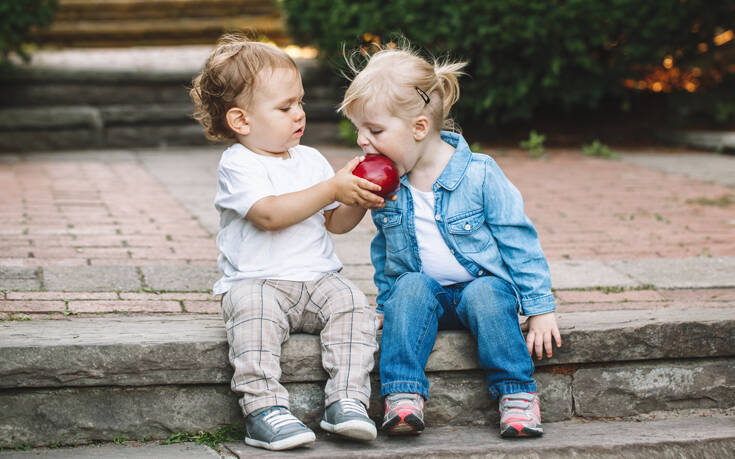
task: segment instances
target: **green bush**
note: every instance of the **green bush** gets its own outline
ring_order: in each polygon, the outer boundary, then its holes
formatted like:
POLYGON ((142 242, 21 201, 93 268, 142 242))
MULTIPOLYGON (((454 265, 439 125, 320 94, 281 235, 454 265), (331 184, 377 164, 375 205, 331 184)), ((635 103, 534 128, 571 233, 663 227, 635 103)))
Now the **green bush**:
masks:
POLYGON ((519 146, 523 149, 529 151, 532 157, 537 158, 542 158, 545 149, 544 147, 544 143, 546 139, 546 136, 538 133, 534 130, 531 130, 529 134, 529 138, 520 142, 519 146))
MULTIPOLYGON (((351 49, 379 37, 383 43, 401 36, 436 56, 448 56, 469 61, 468 77, 461 79, 463 95, 457 107, 459 120, 501 123, 530 119, 540 108, 551 108, 555 112, 598 108, 604 102, 615 101, 619 105, 638 90, 620 84, 625 79, 638 80, 653 66, 660 67, 665 56, 675 56, 676 63, 698 62, 716 52, 711 40, 716 32, 732 28, 735 21, 735 0, 708 1, 704 0, 611 0, 603 2, 583 0, 374 0, 367 2, 356 0, 282 0, 291 35, 301 43, 316 46, 331 65, 341 66, 343 45, 351 49), (707 52, 701 50, 700 43, 709 43, 707 52)), ((735 39, 723 47, 734 47, 735 39)))
POLYGON ((28 57, 22 46, 28 42, 29 33, 32 27, 42 27, 50 24, 58 6, 58 0, 0 0, 0 63, 5 63, 11 53, 17 53, 27 61, 28 57))
POLYGON ((587 156, 600 158, 607 159, 619 159, 619 155, 613 151, 610 147, 604 144, 597 139, 595 139, 589 144, 583 145, 582 148, 584 155, 587 156))

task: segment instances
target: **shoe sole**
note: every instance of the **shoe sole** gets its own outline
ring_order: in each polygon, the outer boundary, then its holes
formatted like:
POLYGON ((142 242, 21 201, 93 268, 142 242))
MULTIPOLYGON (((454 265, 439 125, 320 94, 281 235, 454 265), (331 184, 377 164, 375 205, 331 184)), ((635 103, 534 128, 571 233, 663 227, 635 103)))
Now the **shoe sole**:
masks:
POLYGON ((354 420, 348 421, 337 424, 332 424, 322 420, 319 425, 323 430, 350 438, 360 440, 374 440, 377 436, 377 428, 372 424, 364 421, 354 420))
POLYGON ((501 437, 506 438, 529 437, 539 437, 543 435, 543 429, 540 427, 534 428, 524 427, 520 430, 517 429, 511 426, 509 426, 505 428, 505 430, 501 431, 501 437))
POLYGON ((306 432, 274 442, 267 442, 254 439, 246 436, 245 439, 245 443, 251 446, 257 447, 270 450, 285 450, 300 447, 314 442, 316 438, 314 432, 306 432))
POLYGON ((384 431, 391 436, 406 435, 419 435, 424 429, 424 424, 422 420, 413 414, 411 414, 402 419, 397 416, 395 417, 387 423, 383 424, 382 429, 384 431))

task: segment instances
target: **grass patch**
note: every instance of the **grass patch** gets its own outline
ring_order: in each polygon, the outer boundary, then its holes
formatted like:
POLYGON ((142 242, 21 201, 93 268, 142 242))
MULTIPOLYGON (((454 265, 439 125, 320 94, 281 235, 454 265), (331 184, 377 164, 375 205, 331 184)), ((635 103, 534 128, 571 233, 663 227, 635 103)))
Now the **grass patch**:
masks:
POLYGON ((599 291, 606 294, 622 293, 628 291, 655 290, 657 288, 652 284, 644 284, 637 286, 630 287, 618 286, 598 286, 585 288, 565 289, 563 290, 580 291, 599 291))
POLYGON ((705 197, 698 198, 694 199, 690 199, 685 202, 688 204, 692 204, 705 206, 728 207, 735 204, 735 195, 731 194, 727 194, 714 199, 705 197))
POLYGON ((214 449, 221 443, 231 441, 242 441, 244 437, 244 426, 240 424, 233 424, 224 426, 213 433, 209 432, 201 431, 195 434, 188 432, 181 432, 173 434, 163 442, 165 445, 185 442, 194 442, 198 445, 204 444, 214 449))

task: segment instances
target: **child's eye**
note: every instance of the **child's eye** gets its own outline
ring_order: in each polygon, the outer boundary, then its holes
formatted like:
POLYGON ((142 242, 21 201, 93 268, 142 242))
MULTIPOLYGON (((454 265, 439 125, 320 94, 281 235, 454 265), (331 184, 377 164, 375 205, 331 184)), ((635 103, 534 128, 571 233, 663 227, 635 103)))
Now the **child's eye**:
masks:
POLYGON ((377 135, 383 132, 382 130, 372 130, 371 128, 370 132, 371 134, 376 135, 377 135))

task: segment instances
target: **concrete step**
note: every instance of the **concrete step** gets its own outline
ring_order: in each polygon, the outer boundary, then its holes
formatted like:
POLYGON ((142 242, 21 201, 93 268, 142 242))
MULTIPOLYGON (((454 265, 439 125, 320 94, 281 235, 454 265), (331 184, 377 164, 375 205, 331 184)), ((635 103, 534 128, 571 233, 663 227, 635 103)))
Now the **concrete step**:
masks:
MULTIPOLYGON (((7 447, 27 441, 32 445, 72 444, 111 439, 123 435, 129 438, 166 438, 172 433, 184 431, 213 431, 225 424, 241 424, 243 420, 229 386, 231 374, 227 358, 227 345, 221 318, 177 317, 78 318, 44 321, 0 323, 0 410, 4 415, 0 427, 0 442, 7 447)), ((653 310, 608 311, 559 314, 564 344, 551 359, 538 361, 536 373, 545 421, 554 422, 580 417, 590 419, 637 415, 642 413, 680 409, 725 408, 735 406, 735 308, 701 309, 664 308, 653 310)), ((477 424, 494 425, 498 423, 497 406, 487 395, 482 372, 478 369, 473 339, 465 332, 441 332, 427 365, 427 373, 433 387, 426 407, 427 425, 434 427, 477 424)), ((283 381, 290 392, 292 411, 311 426, 317 425, 323 409, 323 384, 327 377, 322 369, 318 336, 294 334, 284 346, 282 357, 283 381)), ((369 414, 378 420, 382 414, 378 375, 373 373, 373 393, 369 414)))

